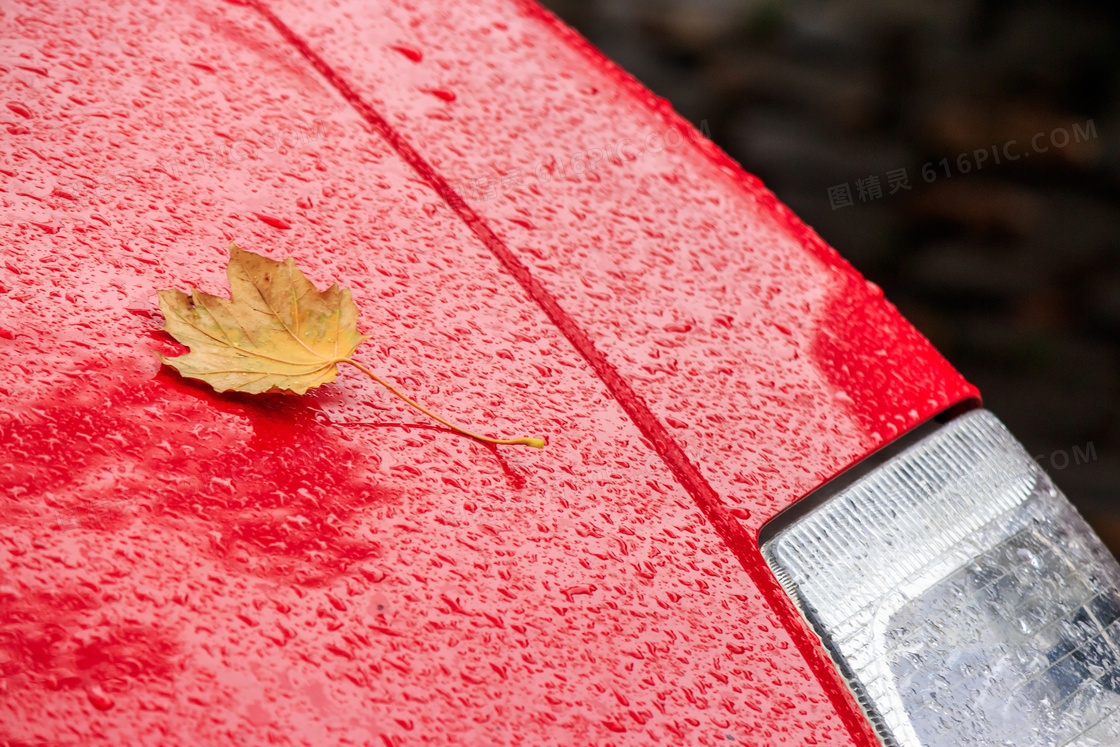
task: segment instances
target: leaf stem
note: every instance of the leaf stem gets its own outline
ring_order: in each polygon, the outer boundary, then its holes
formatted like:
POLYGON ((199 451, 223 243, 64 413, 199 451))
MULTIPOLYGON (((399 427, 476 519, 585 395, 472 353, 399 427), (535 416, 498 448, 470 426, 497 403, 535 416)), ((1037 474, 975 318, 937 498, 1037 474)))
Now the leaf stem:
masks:
POLYGON ((401 392, 392 385, 378 376, 366 367, 348 358, 336 360, 337 363, 347 363, 361 371, 412 407, 429 417, 455 431, 481 441, 497 445, 523 445, 543 449, 545 445, 545 440, 541 438, 527 437, 508 439, 496 439, 474 433, 456 425, 433 413, 401 392))

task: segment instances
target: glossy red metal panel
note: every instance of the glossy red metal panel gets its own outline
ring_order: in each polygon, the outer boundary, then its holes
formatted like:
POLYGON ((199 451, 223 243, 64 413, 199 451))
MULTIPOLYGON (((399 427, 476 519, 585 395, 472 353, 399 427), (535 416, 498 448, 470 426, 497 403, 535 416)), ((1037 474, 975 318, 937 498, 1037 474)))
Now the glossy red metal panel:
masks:
POLYGON ((860 735, 809 667, 731 552, 595 370, 431 183, 368 126, 368 119, 250 7, 133 1, 109 5, 8 3, 0 9, 3 179, 0 261, 0 742, 41 743, 552 744, 843 744, 860 735), (292 253, 320 287, 333 279, 353 288, 371 342, 364 359, 452 417, 509 432, 548 432, 552 443, 544 453, 492 449, 423 424, 355 375, 304 398, 217 396, 162 369, 151 351, 176 352, 153 315, 156 288, 191 285, 223 294, 224 243, 230 239, 276 258, 292 253))
POLYGON ((304 0, 274 0, 261 4, 266 15, 442 195, 588 361, 741 562, 778 623, 784 626, 858 740, 867 740, 865 724, 836 674, 774 580, 758 552, 757 533, 772 516, 867 454, 940 411, 978 395, 869 283, 763 188, 650 94, 535 4, 502 0, 457 5, 425 0, 368 5, 342 1, 322 9, 304 0))
POLYGON ((321 7, 312 0, 273 0, 267 4, 281 21, 415 149, 465 202, 465 212, 478 218, 588 336, 607 364, 624 378, 724 502, 734 508, 751 534, 773 515, 853 462, 921 421, 977 393, 871 285, 763 188, 657 99, 537 5, 513 0, 448 3, 437 0, 400 0, 374 4, 345 0, 321 7))

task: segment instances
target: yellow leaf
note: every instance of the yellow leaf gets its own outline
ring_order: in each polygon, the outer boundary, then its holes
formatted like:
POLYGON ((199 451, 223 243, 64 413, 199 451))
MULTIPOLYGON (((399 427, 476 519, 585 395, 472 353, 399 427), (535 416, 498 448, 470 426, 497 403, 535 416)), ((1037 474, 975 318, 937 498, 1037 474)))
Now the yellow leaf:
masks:
POLYGON ((228 300, 195 290, 189 296, 177 290, 159 291, 160 308, 167 321, 165 330, 191 349, 190 354, 163 360, 184 375, 206 381, 218 391, 229 390, 252 393, 287 390, 300 394, 336 378, 338 363, 347 359, 367 337, 357 332, 357 309, 348 290, 334 285, 321 294, 295 265, 292 258, 279 262, 241 250, 231 243, 228 273, 232 299, 228 300))
POLYGON ((230 300, 193 290, 189 295, 174 289, 158 291, 160 307, 166 320, 165 330, 190 349, 190 353, 172 358, 159 357, 183 375, 209 383, 215 390, 257 393, 287 390, 299 394, 335 379, 340 362, 359 369, 414 408, 458 432, 489 443, 544 447, 543 438, 495 439, 474 434, 433 414, 350 357, 367 336, 357 332, 357 309, 348 290, 335 285, 320 293, 295 265, 291 257, 281 263, 240 249, 231 242, 227 273, 231 289, 230 300))

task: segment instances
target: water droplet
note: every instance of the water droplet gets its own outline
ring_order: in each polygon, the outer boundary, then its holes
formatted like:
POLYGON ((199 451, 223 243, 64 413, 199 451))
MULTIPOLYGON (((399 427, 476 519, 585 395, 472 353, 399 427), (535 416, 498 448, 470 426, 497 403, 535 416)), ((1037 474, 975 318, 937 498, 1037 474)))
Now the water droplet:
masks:
POLYGON ((22 117, 30 119, 33 115, 30 109, 22 103, 13 101, 9 101, 6 105, 9 110, 22 117))
POLYGON ((115 703, 113 699, 109 697, 99 685, 95 684, 87 687, 87 695, 90 702, 97 709, 103 711, 107 711, 114 707, 115 703))
POLYGON ((420 89, 420 91, 432 95, 444 101, 449 103, 456 100, 456 95, 454 92, 442 89, 426 89, 420 89))
POLYGON ((389 48, 398 52, 406 57, 414 63, 418 63, 422 61, 423 55, 420 51, 413 48, 401 45, 394 45, 389 48))
POLYGON ((291 228, 290 222, 281 218, 258 212, 254 212, 253 215, 263 222, 278 229, 287 230, 291 228))

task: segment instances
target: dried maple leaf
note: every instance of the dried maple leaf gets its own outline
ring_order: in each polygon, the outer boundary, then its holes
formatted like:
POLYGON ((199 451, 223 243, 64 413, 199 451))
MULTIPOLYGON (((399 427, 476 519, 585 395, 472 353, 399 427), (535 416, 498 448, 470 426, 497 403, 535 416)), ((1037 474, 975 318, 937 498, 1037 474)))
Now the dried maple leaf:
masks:
POLYGON ((166 331, 192 350, 189 354, 163 360, 186 376, 206 381, 218 391, 231 390, 252 393, 286 390, 299 394, 335 378, 338 363, 348 358, 366 337, 356 331, 357 310, 349 291, 334 285, 322 294, 308 281, 290 257, 283 264, 242 250, 231 244, 227 273, 231 289, 231 301, 195 290, 189 296, 174 289, 159 291, 160 308, 166 319, 166 331))
POLYGON ((230 300, 193 290, 189 295, 174 289, 159 291, 159 304, 166 320, 165 330, 191 350, 187 355, 160 359, 185 376, 205 381, 218 391, 257 393, 287 390, 299 394, 335 379, 339 364, 348 364, 362 371, 411 406, 457 432, 495 444, 524 445, 543 448, 545 440, 537 438, 495 439, 472 433, 433 414, 350 357, 358 346, 369 337, 357 331, 357 309, 348 290, 335 285, 320 293, 298 268, 291 257, 281 263, 240 249, 231 243, 227 273, 231 289, 230 300))

